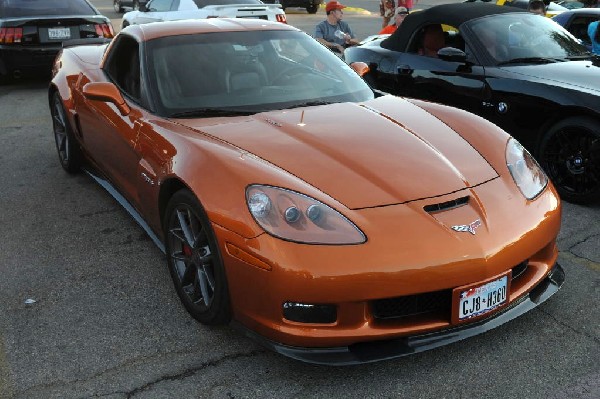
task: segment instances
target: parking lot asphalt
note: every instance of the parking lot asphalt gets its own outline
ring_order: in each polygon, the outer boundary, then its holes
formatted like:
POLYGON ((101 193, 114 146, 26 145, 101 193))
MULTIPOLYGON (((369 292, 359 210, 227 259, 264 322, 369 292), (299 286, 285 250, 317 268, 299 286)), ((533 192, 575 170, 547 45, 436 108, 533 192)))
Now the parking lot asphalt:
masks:
MULTIPOLYGON (((23 81, 0 88, 0 188, 0 398, 339 398, 551 398, 598 399, 600 393, 600 204, 585 206, 564 203, 562 228, 559 237, 559 261, 567 273, 565 285, 555 296, 535 310, 492 331, 449 346, 405 358, 362 366, 335 368, 302 364, 270 352, 229 327, 206 327, 195 322, 180 305, 167 270, 164 256, 118 204, 86 175, 69 176, 62 171, 56 154, 47 102, 46 81, 23 81)), ((366 16, 367 24, 379 23, 378 16, 366 16)))

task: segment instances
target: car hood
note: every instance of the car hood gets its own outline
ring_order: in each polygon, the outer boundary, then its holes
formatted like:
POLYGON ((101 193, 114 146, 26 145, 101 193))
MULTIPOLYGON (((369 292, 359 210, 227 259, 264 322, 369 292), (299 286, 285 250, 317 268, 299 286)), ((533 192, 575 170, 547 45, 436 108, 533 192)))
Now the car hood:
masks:
MULTIPOLYGON (((304 180, 352 209, 391 205, 448 194, 481 184, 498 176, 496 172, 482 156, 465 140, 441 121, 408 101, 390 95, 360 104, 344 103, 259 113, 250 117, 195 119, 181 119, 177 122, 227 142, 253 154, 304 180), (393 111, 384 114, 379 108, 393 111)), ((257 176, 255 183, 270 184, 257 176)))
POLYGON ((516 79, 532 80, 532 78, 545 81, 544 83, 571 89, 575 87, 579 90, 589 92, 597 95, 600 94, 600 79, 597 78, 600 74, 600 64, 595 64, 591 61, 569 61, 546 64, 542 64, 519 66, 508 66, 500 67, 503 71, 512 73, 516 79))

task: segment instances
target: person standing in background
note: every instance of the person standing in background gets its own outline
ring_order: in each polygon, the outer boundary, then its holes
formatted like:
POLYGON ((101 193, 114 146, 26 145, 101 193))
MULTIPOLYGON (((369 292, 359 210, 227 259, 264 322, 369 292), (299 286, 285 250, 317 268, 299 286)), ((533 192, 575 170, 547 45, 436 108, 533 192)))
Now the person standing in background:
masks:
POLYGON ((398 0, 398 2, 397 6, 405 7, 408 11, 409 12, 411 11, 416 3, 418 3, 418 0, 398 0))
POLYGON ((600 21, 593 21, 595 22, 591 22, 588 26, 588 35, 591 41, 592 45, 592 52, 595 54, 600 54, 600 31, 599 27, 600 21))
POLYGON ((343 19, 343 9, 347 7, 336 0, 331 0, 326 5, 326 11, 327 19, 316 25, 314 37, 315 39, 333 51, 339 53, 343 54, 345 48, 351 46, 357 45, 358 41, 355 36, 350 27, 343 19))
POLYGON ((397 7, 394 13, 394 23, 390 25, 385 26, 379 33, 380 34, 390 34, 394 32, 403 21, 406 16, 407 14, 408 16, 408 10, 404 7, 397 7))
POLYGON ((385 28, 389 23, 391 19, 394 14, 395 8, 395 1, 393 0, 380 0, 380 13, 383 19, 382 24, 382 28, 385 28))

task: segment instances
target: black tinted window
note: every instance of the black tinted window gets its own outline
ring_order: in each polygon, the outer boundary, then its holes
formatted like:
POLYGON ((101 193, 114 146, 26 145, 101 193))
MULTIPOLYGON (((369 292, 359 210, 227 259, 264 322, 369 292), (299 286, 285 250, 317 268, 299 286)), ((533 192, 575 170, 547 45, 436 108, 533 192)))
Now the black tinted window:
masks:
POLYGON ((137 101, 140 99, 140 69, 139 46, 137 42, 132 38, 122 34, 118 36, 110 51, 111 51, 107 64, 105 66, 105 71, 116 85, 131 98, 137 101))
POLYGON ((93 15, 97 13, 88 3, 82 0, 2 0, 0 3, 0 17, 4 18, 54 15, 93 15))
POLYGON ((259 0, 193 0, 199 8, 202 8, 209 5, 219 5, 240 4, 261 4, 263 3, 259 0))

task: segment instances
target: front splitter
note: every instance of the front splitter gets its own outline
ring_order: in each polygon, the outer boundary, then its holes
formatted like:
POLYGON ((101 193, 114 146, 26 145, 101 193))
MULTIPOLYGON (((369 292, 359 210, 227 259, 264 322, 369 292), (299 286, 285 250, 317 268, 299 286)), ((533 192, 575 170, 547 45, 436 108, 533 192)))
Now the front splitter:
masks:
POLYGON ((559 290, 565 279, 564 270, 557 262, 550 272, 535 288, 504 310, 480 321, 461 326, 427 334, 383 340, 359 343, 344 347, 314 348, 288 346, 270 340, 236 322, 231 323, 234 327, 240 329, 246 335, 268 348, 283 355, 303 362, 326 365, 337 366, 362 364, 397 358, 429 350, 456 342, 488 331, 510 321, 540 305, 559 290))

